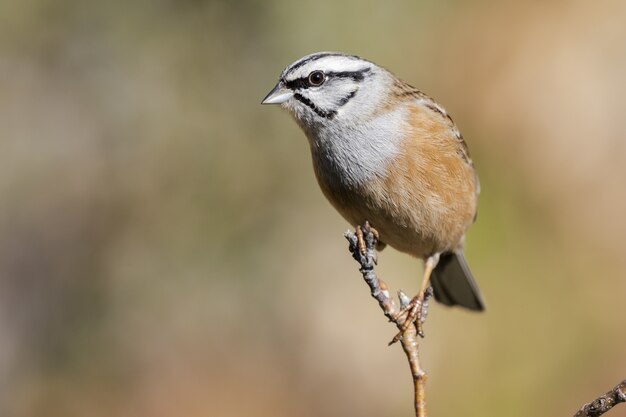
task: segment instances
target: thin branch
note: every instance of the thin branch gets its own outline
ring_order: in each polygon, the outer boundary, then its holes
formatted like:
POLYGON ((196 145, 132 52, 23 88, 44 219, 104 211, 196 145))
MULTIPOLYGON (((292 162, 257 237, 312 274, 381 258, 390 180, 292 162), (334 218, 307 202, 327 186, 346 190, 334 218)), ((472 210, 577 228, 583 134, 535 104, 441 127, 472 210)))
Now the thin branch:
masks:
MULTIPOLYGON (((376 245, 377 241, 377 233, 367 222, 362 226, 358 226, 356 233, 349 231, 344 235, 349 242, 349 249, 353 257, 360 265, 360 271, 371 292, 372 297, 377 300, 386 317, 397 326, 401 333, 400 341, 409 363, 414 385, 414 402, 416 417, 426 417, 425 398, 425 384, 427 377, 426 373, 421 369, 419 358, 418 332, 416 326, 412 325, 403 330, 403 326, 408 314, 407 308, 411 299, 399 290, 399 304, 391 297, 387 286, 384 281, 378 278, 374 268, 377 263, 376 245)), ((432 290, 428 290, 425 295, 421 313, 419 317, 422 322, 426 319, 428 304, 428 300, 432 295, 432 290)))
MULTIPOLYGON (((346 232, 345 236, 349 243, 349 249, 354 259, 359 263, 362 276, 369 287, 372 297, 376 299, 385 316, 398 327, 401 332, 399 339, 408 360, 414 384, 414 404, 416 417, 426 417, 425 396, 425 384, 427 375, 420 366, 419 353, 419 337, 417 324, 409 326, 402 332, 403 325, 408 315, 407 307, 412 300, 401 291, 398 292, 399 304, 391 297, 386 283, 377 277, 375 270, 377 262, 377 255, 376 248, 378 234, 366 221, 365 225, 357 227, 356 234, 350 231, 346 232)), ((626 379, 610 391, 584 406, 573 417, 599 417, 618 404, 626 401, 626 379)), ((426 318, 429 298, 432 297, 432 288, 429 288, 425 295, 420 316, 420 328, 426 318)), ((398 338, 394 338, 390 344, 394 343, 398 338)))
POLYGON ((596 417, 600 416, 608 411, 616 405, 622 402, 626 402, 626 380, 624 380, 610 391, 599 397, 593 401, 584 405, 575 415, 574 417, 596 417))

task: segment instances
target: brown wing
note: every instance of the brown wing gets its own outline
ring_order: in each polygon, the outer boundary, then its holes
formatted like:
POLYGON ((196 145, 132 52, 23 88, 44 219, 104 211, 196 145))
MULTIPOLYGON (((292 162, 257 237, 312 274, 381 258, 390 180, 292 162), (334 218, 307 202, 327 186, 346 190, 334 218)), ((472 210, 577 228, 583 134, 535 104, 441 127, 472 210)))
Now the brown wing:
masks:
POLYGON ((458 153, 469 165, 473 167, 473 163, 471 159, 468 147, 461 133, 451 117, 442 106, 429 96, 399 79, 396 79, 395 84, 393 89, 395 96, 401 99, 411 98, 419 100, 425 106, 442 117, 447 125, 449 127, 459 144, 458 153))
MULTIPOLYGON (((480 182, 472 160, 470 154, 468 147, 460 131, 447 111, 432 98, 414 87, 399 79, 395 79, 394 90, 396 97, 403 99, 417 99, 425 106, 442 117, 448 126, 459 144, 458 153, 466 163, 470 165, 474 171, 475 191, 477 197, 480 193, 480 182)), ((478 213, 477 208, 473 217, 473 222, 476 221, 478 213)))
MULTIPOLYGON (((419 252, 450 250, 460 247, 466 230, 472 222, 476 212, 478 184, 474 168, 464 141, 458 130, 443 108, 426 95, 403 83, 393 90, 397 97, 407 101, 409 133, 388 173, 381 188, 387 191, 384 204, 392 211, 397 222, 408 229, 415 230, 423 247, 419 252)), ((398 241, 403 233, 398 232, 398 241)))

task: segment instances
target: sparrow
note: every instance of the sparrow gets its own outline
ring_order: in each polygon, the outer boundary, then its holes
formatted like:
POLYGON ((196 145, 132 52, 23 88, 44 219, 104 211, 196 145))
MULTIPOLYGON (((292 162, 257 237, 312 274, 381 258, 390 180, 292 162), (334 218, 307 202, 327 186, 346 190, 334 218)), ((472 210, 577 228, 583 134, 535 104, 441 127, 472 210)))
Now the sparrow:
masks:
POLYGON ((355 228, 367 222, 376 230, 381 246, 388 245, 400 251, 424 260, 424 273, 420 291, 411 303, 412 314, 407 322, 416 322, 417 305, 423 302, 425 290, 432 284, 435 300, 447 306, 457 305, 475 311, 484 311, 484 302, 463 254, 464 236, 475 220, 480 189, 478 178, 465 141, 452 119, 443 107, 427 95, 403 81, 386 69, 360 57, 336 52, 320 52, 302 57, 283 70, 276 85, 263 100, 261 104, 278 104, 289 111, 308 139, 315 174, 322 192, 338 212, 355 228))

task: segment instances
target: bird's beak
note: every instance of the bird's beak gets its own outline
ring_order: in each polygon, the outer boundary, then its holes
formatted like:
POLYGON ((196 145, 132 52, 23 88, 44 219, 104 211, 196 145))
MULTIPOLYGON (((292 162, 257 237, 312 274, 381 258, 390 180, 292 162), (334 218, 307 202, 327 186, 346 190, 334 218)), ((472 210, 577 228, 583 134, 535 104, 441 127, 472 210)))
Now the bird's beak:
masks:
POLYGON ((261 104, 281 104, 293 97, 294 93, 283 85, 282 81, 279 81, 277 85, 272 89, 262 101, 261 104))

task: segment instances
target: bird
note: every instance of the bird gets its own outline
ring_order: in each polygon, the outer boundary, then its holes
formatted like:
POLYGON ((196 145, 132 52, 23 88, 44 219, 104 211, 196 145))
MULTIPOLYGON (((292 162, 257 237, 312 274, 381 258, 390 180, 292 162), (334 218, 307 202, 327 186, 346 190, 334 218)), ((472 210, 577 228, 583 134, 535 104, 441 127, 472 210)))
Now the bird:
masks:
POLYGON ((298 59, 283 70, 275 87, 267 94, 261 103, 279 105, 289 111, 308 139, 315 176, 324 195, 345 220, 357 229, 367 221, 375 230, 381 248, 387 245, 424 261, 424 271, 420 291, 412 300, 406 323, 417 323, 426 290, 432 285, 435 300, 447 306, 456 306, 475 311, 483 311, 485 307, 483 298, 464 256, 465 234, 476 218, 480 183, 466 143, 447 111, 432 98, 403 81, 387 69, 361 57, 337 52, 317 52, 298 59))

